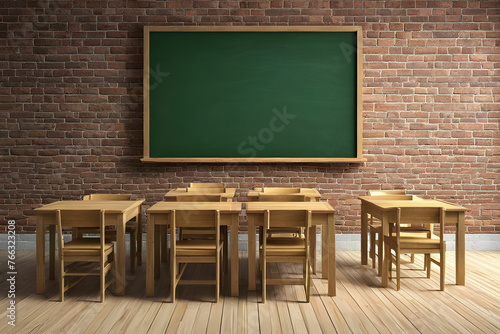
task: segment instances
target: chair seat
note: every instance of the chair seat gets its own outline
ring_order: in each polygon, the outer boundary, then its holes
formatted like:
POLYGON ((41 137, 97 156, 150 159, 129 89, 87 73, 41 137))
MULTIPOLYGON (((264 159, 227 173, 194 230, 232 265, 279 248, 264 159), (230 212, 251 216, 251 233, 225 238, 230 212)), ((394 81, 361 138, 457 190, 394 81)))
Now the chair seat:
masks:
POLYGON ((430 249, 434 248, 436 249, 440 249, 440 242, 439 238, 409 238, 401 236, 400 243, 400 248, 403 249, 409 248, 416 249, 430 249))

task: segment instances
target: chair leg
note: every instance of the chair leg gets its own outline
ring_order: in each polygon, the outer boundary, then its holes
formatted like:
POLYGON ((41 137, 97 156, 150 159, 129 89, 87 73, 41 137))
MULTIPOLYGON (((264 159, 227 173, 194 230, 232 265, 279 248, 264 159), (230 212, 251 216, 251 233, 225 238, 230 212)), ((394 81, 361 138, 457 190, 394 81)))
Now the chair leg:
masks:
POLYGON ((386 247, 386 254, 384 255, 388 256, 388 276, 392 281, 392 270, 393 268, 391 248, 390 247, 386 247))
POLYGON ((262 303, 265 303, 266 301, 266 284, 267 286, 266 279, 266 262, 264 258, 262 257, 261 263, 262 277, 262 283, 261 281, 262 289, 262 303))
POLYGON ((130 233, 130 271, 131 273, 135 273, 135 269, 136 249, 136 231, 130 233))
POLYGON ((431 276, 431 256, 430 254, 426 254, 427 272, 427 278, 430 278, 431 276))
POLYGON ((104 302, 105 298, 105 278, 106 276, 104 270, 105 259, 101 259, 100 268, 100 293, 101 297, 100 299, 101 303, 104 302))
MULTIPOLYGON (((382 266, 382 270, 384 270, 388 273, 388 277, 391 278, 392 278, 392 258, 390 255, 385 262, 386 263, 383 263, 386 267, 382 266)), ((384 253, 386 257, 391 254, 391 251, 388 242, 384 242, 384 253)), ((379 249, 379 253, 380 252, 383 250, 379 249)))
MULTIPOLYGON (((401 290, 400 289, 400 265, 401 263, 400 254, 401 253, 397 252, 396 257, 396 268, 397 286, 397 291, 401 290)), ((390 252, 389 255, 392 259, 392 255, 390 252)))
POLYGON ((416 254, 411 253, 410 256, 410 263, 414 263, 415 255, 416 254))
POLYGON ((60 301, 63 302, 64 302, 65 285, 64 268, 61 268, 60 283, 59 281, 60 287, 60 301))
POLYGON ((444 246, 444 249, 441 249, 440 254, 440 290, 443 291, 445 290, 445 256, 446 246, 444 246))
POLYGON ((309 303, 310 301, 310 284, 311 278, 309 264, 309 260, 307 257, 304 266, 305 264, 305 284, 306 302, 309 303))
POLYGON ((216 303, 219 303, 220 285, 220 267, 221 269, 220 262, 220 252, 216 257, 216 278, 215 291, 216 297, 215 299, 216 303))
POLYGON ((372 259, 372 268, 375 269, 376 265, 375 246, 375 233, 372 228, 371 230, 370 228, 370 250, 369 254, 371 259, 372 259))
POLYGON ((172 303, 175 303, 175 295, 176 285, 177 267, 176 261, 175 259, 171 259, 171 299, 172 303))

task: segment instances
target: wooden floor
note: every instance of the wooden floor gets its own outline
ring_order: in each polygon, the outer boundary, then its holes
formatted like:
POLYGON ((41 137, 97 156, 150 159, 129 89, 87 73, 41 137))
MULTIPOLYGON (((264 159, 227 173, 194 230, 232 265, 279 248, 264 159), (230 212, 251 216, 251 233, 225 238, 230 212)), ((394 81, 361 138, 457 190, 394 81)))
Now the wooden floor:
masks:
MULTIPOLYGON (((438 291, 439 283, 438 267, 434 266, 431 280, 423 277, 421 258, 417 258, 414 264, 405 263, 401 291, 397 292, 393 288, 380 288, 380 281, 371 267, 360 265, 360 253, 355 251, 337 251, 337 297, 327 297, 327 282, 314 276, 310 303, 306 303, 303 288, 299 286, 268 287, 268 301, 264 304, 260 303, 260 292, 248 292, 246 285, 246 252, 240 252, 241 284, 239 297, 229 297, 227 290, 223 290, 223 296, 218 304, 212 303, 214 296, 214 287, 201 287, 183 286, 178 288, 176 304, 169 303, 169 287, 167 265, 162 266, 162 280, 156 281, 156 298, 145 298, 145 263, 135 275, 127 276, 127 294, 123 297, 114 296, 108 291, 105 303, 98 303, 98 284, 96 278, 85 281, 68 292, 64 303, 59 303, 56 281, 48 281, 46 296, 35 295, 35 252, 17 252, 16 305, 16 327, 8 326, 7 310, 8 304, 6 274, 7 253, 3 250, 1 257, 0 333, 216 333, 350 333, 500 333, 500 252, 482 252, 468 251, 466 255, 466 286, 454 286, 454 252, 447 252, 447 265, 446 292, 438 291)), ((284 275, 301 274, 300 264, 273 266, 269 268, 270 274, 279 272, 284 275)), ((187 274, 194 276, 211 272, 209 265, 193 265, 187 274)))

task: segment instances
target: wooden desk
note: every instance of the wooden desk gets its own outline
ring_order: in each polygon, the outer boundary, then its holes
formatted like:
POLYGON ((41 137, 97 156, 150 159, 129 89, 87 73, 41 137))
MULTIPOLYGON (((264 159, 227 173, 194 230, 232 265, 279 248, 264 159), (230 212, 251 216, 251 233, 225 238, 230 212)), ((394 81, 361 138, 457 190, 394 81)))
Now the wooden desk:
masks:
POLYGON ((111 225, 116 226, 115 278, 114 286, 116 295, 124 295, 126 282, 125 277, 125 226, 128 221, 136 217, 141 222, 143 199, 135 201, 60 201, 49 204, 39 208, 35 209, 37 219, 36 236, 37 279, 37 294, 45 294, 45 231, 48 226, 50 235, 49 250, 50 255, 49 258, 50 263, 49 278, 54 280, 55 276, 55 228, 56 224, 55 213, 56 210, 105 210, 105 225, 111 225))
MULTIPOLYGON (((256 227, 264 225, 264 212, 267 210, 312 210, 312 224, 315 225, 311 228, 314 232, 316 225, 322 226, 321 241, 322 239, 322 278, 328 278, 328 295, 333 297, 336 293, 336 285, 335 246, 335 230, 334 215, 335 211, 328 202, 248 202, 246 205, 246 211, 248 218, 248 282, 249 290, 256 290, 256 274, 255 270, 256 256, 256 227)), ((316 242, 316 232, 311 233, 311 242, 316 242)))
MULTIPOLYGON (((319 201, 321 197, 321 194, 316 189, 312 188, 300 188, 300 192, 292 192, 294 193, 285 192, 282 194, 291 195, 304 195, 308 201, 314 202, 315 201, 319 201)), ((258 198, 260 194, 267 194, 266 192, 262 192, 262 188, 256 188, 252 191, 249 191, 247 197, 248 195, 248 202, 252 202, 260 200, 258 198)), ((273 192, 268 194, 281 194, 277 192, 273 192)), ((271 188, 266 188, 269 189, 273 189, 271 188)))
POLYGON ((229 226, 231 235, 230 243, 231 247, 230 251, 231 257, 231 296, 238 296, 239 280, 238 230, 239 226, 239 215, 241 211, 241 203, 231 202, 158 202, 147 210, 148 217, 147 228, 147 245, 146 292, 146 296, 150 297, 154 295, 154 279, 159 278, 160 256, 159 252, 160 236, 159 230, 160 226, 169 226, 169 215, 172 210, 190 210, 194 211, 203 210, 220 210, 221 218, 221 226, 229 226))
MULTIPOLYGON (((455 242, 456 260, 456 285, 465 285, 465 214, 467 208, 436 200, 430 200, 422 199, 417 197, 412 200, 388 200, 373 198, 376 196, 362 196, 358 198, 361 200, 361 264, 367 264, 367 238, 368 214, 382 221, 382 229, 384 235, 388 235, 389 226, 388 225, 389 221, 395 221, 395 209, 400 208, 409 208, 442 207, 446 209, 445 224, 452 224, 456 226, 456 238, 455 242)), ((382 286, 387 286, 388 282, 387 270, 380 270, 382 274, 382 286)), ((379 269, 383 264, 382 255, 383 245, 379 245, 379 269)), ((379 240, 383 240, 382 236, 379 240)))
POLYGON ((192 188, 189 192, 184 188, 178 188, 170 191, 164 195, 164 201, 177 201, 177 197, 187 196, 200 195, 198 196, 207 195, 221 194, 221 201, 226 202, 231 202, 235 195, 236 189, 232 188, 225 188, 223 193, 218 192, 214 192, 212 188, 192 188))

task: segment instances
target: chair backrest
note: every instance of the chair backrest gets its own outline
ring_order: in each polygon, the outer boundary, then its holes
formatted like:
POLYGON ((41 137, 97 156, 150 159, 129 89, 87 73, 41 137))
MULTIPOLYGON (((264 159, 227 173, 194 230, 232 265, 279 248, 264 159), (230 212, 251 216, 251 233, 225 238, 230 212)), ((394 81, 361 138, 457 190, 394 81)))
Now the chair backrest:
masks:
POLYGON ((220 225, 220 210, 172 210, 171 218, 175 224, 176 227, 192 227, 215 228, 220 225))
POLYGON ((219 194, 192 194, 194 195, 190 195, 176 196, 176 201, 179 202, 221 202, 221 195, 219 194))
POLYGON ((131 200, 132 196, 131 194, 91 194, 83 197, 83 200, 87 200, 112 201, 126 201, 131 200))
MULTIPOLYGON (((267 229, 275 227, 302 227, 306 228, 311 227, 312 222, 312 212, 308 210, 266 210, 264 220, 265 226, 267 229)), ((308 229, 306 229, 307 234, 308 229)))
POLYGON ((258 196, 258 200, 264 202, 305 202, 307 198, 303 195, 287 194, 279 194, 274 195, 266 194, 261 194, 258 196))
POLYGON ((378 198, 376 199, 391 200, 412 200, 417 196, 407 195, 406 195, 405 191, 406 190, 403 189, 399 190, 373 190, 369 191, 369 196, 372 196, 378 198))
MULTIPOLYGON (((195 211, 189 210, 172 210, 170 215, 171 235, 171 248, 175 255, 175 242, 172 240, 176 240, 176 228, 179 227, 213 229, 213 237, 215 240, 215 245, 219 250, 220 244, 220 210, 199 210, 195 211)), ((206 230, 204 235, 207 236, 206 230)))
POLYGON ((226 192, 226 188, 223 188, 211 187, 209 188, 186 188, 186 192, 188 193, 205 194, 221 194, 226 192))
POLYGON ((189 188, 197 188, 195 189, 204 188, 222 188, 222 189, 226 188, 226 185, 223 183, 190 183, 189 186, 189 188))
POLYGON ((401 225, 412 224, 418 224, 429 225, 440 224, 440 238, 443 239, 444 231, 445 209, 441 207, 420 207, 416 208, 397 208, 397 221, 396 219, 397 226, 397 232, 401 225))
POLYGON ((401 212, 400 223, 403 224, 415 223, 420 224, 428 223, 432 224, 436 224, 440 223, 441 210, 444 210, 444 208, 436 207, 416 207, 414 208, 400 208, 401 212))
POLYGON ((101 248, 104 249, 105 234, 105 210, 56 210, 56 219, 57 225, 58 243, 60 251, 64 248, 64 244, 62 230, 63 227, 84 227, 99 228, 100 232, 101 240, 101 248))
POLYGON ((403 189, 399 189, 401 190, 370 190, 369 193, 370 196, 378 196, 397 195, 406 195, 406 191, 403 189))
POLYGON ((296 194, 300 193, 301 189, 299 188, 276 187, 267 187, 269 188, 264 187, 261 192, 265 194, 277 194, 275 195, 284 194, 296 194))

